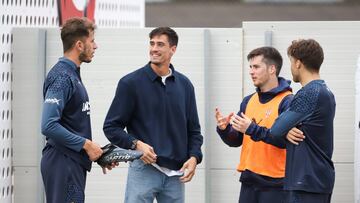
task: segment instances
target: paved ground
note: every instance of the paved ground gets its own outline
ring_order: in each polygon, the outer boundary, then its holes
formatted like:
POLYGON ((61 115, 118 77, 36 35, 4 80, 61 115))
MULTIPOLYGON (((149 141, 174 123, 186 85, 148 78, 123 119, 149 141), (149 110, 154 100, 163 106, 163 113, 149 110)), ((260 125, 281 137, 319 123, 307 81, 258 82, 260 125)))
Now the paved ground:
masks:
POLYGON ((279 3, 275 4, 263 3, 231 3, 209 2, 192 2, 170 3, 148 3, 145 10, 146 16, 145 22, 147 27, 167 26, 178 27, 242 27, 242 21, 360 21, 360 1, 358 0, 359 3, 350 3, 320 4, 289 4, 279 3))

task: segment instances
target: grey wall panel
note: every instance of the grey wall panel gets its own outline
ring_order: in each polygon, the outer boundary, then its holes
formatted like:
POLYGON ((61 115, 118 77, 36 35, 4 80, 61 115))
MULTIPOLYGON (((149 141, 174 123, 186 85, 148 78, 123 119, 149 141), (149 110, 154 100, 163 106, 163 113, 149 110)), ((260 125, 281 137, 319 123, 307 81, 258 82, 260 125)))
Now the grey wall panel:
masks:
POLYGON ((224 169, 218 170, 215 169, 211 170, 212 181, 211 186, 211 202, 216 203, 220 202, 229 203, 233 203, 238 202, 241 185, 239 181, 239 177, 240 175, 236 170, 232 169, 224 169))
POLYGON ((354 164, 352 163, 336 163, 335 165, 336 175, 335 186, 332 197, 332 202, 335 203, 353 203, 354 201, 354 168, 353 170, 354 164))
POLYGON ((210 171, 214 168, 219 169, 234 169, 239 161, 239 149, 230 149, 230 147, 223 143, 216 131, 215 108, 218 107, 224 115, 228 115, 231 112, 238 112, 242 98, 242 60, 242 29, 233 29, 209 29, 209 54, 206 59, 208 62, 208 66, 206 70, 207 78, 208 83, 206 89, 209 99, 208 110, 209 114, 207 119, 208 125, 207 124, 208 138, 210 145, 207 151, 210 162, 210 171))
POLYGON ((12 106, 13 110, 13 119, 12 123, 13 133, 13 166, 15 171, 14 178, 14 202, 25 202, 34 203, 43 201, 43 193, 42 184, 39 180, 41 179, 39 166, 41 155, 41 151, 44 145, 44 138, 41 134, 40 129, 40 125, 42 98, 42 88, 45 71, 44 67, 45 63, 45 30, 33 29, 13 29, 14 42, 12 48, 14 55, 14 61, 12 65, 13 76, 14 78, 12 86, 13 94, 12 106))
POLYGON ((206 112, 207 119, 206 120, 207 147, 205 151, 207 155, 206 198, 206 202, 237 202, 239 183, 237 182, 239 173, 234 170, 239 162, 240 148, 231 148, 223 143, 216 131, 215 108, 219 108, 223 115, 227 115, 231 112, 238 112, 243 95, 242 91, 243 77, 242 59, 243 60, 242 46, 243 30, 238 28, 232 29, 209 29, 205 30, 205 35, 206 49, 205 53, 206 68, 205 72, 206 76, 206 93, 207 97, 206 112))
POLYGON ((186 183, 185 190, 185 202, 188 203, 200 203, 206 202, 205 199, 205 185, 206 173, 204 168, 199 167, 196 171, 195 175, 193 178, 191 182, 186 183))
POLYGON ((91 173, 88 177, 86 189, 86 201, 84 201, 88 203, 111 202, 124 202, 127 168, 122 165, 128 165, 122 163, 120 167, 107 172, 108 173, 104 175, 101 168, 96 166, 92 169, 91 173))
POLYGON ((58 60, 63 54, 62 43, 61 44, 60 34, 60 30, 59 28, 55 28, 53 29, 47 29, 46 44, 46 65, 45 63, 46 69, 46 73, 50 70, 53 65, 55 65, 58 60))
POLYGON ((39 182, 38 180, 39 168, 31 166, 15 166, 14 169, 14 180, 15 178, 14 185, 14 203, 20 203, 24 202, 29 203, 38 203, 43 201, 40 198, 44 197, 39 193, 37 186, 39 182))

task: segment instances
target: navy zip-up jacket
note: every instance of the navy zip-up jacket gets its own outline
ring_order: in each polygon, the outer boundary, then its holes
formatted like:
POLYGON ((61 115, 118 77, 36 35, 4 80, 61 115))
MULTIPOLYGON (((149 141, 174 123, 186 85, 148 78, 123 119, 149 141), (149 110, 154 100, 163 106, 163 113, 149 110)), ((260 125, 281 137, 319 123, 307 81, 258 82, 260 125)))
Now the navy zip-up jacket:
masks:
POLYGON ((290 105, 289 110, 280 115, 270 129, 270 135, 281 137, 286 136, 287 132, 293 127, 299 128, 305 135, 305 140, 296 145, 287 142, 287 156, 284 188, 287 190, 298 190, 316 193, 324 193, 331 194, 332 192, 335 180, 335 171, 333 163, 331 159, 333 151, 333 124, 336 105, 334 96, 323 80, 313 80, 298 91, 290 105))
MULTIPOLYGON (((262 141, 266 143, 271 144, 280 148, 286 148, 286 140, 283 138, 276 138, 269 136, 270 129, 260 126, 253 122, 252 122, 246 131, 246 134, 250 136, 255 141, 262 141)), ((273 178, 260 175, 247 170, 241 173, 240 181, 255 185, 259 187, 283 187, 283 178, 273 178)), ((224 143, 231 147, 238 147, 242 145, 243 139, 243 133, 237 131, 232 128, 230 124, 224 130, 220 130, 217 126, 217 131, 224 143)), ((278 81, 279 85, 275 88, 267 92, 260 92, 259 88, 255 89, 259 95, 260 102, 264 104, 273 99, 277 95, 282 92, 287 91, 292 91, 290 84, 291 82, 279 76, 278 81)), ((287 95, 281 102, 279 106, 278 113, 279 115, 288 109, 291 101, 294 95, 287 95)), ((240 116, 241 112, 245 113, 246 108, 248 103, 250 99, 253 94, 252 94, 245 97, 242 101, 240 105, 240 111, 236 114, 240 116)))
POLYGON ((187 77, 176 71, 172 65, 169 66, 172 70, 172 75, 166 79, 166 85, 163 84, 160 77, 153 71, 149 62, 147 65, 121 78, 118 84, 115 96, 110 107, 105 120, 103 129, 105 134, 109 141, 123 148, 131 148, 133 139, 137 139, 152 146, 157 156, 157 164, 161 166, 174 170, 179 170, 185 162, 192 156, 196 157, 198 164, 202 159, 201 146, 203 142, 198 116, 193 85, 187 77))
POLYGON ((47 144, 51 145, 63 153, 67 155, 79 163, 90 172, 91 166, 91 162, 87 154, 82 148, 86 139, 92 140, 90 117, 90 108, 89 99, 85 88, 82 83, 80 76, 80 68, 78 68, 74 62, 62 56, 59 60, 49 72, 45 81, 43 89, 44 102, 43 107, 41 128, 42 134, 46 136, 47 144))

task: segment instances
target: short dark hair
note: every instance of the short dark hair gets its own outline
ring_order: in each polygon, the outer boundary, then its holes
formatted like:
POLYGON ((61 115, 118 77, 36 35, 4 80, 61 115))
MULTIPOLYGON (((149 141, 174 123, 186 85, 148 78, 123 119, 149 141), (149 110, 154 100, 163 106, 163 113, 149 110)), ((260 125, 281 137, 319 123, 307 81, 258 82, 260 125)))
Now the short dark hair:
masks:
POLYGON ((253 50, 248 54, 247 59, 249 61, 253 58, 257 56, 263 56, 263 62, 267 65, 275 65, 276 70, 276 74, 278 77, 281 70, 283 62, 282 56, 281 55, 278 50, 272 47, 264 46, 266 47, 260 47, 253 50))
POLYGON ((151 39, 155 36, 166 35, 168 38, 169 43, 171 47, 175 45, 176 47, 178 43, 178 36, 176 32, 172 29, 169 27, 160 27, 153 29, 149 34, 149 38, 151 39))
POLYGON ((312 71, 319 72, 320 68, 321 65, 324 59, 324 55, 323 50, 319 43, 313 39, 298 39, 300 40, 296 40, 292 41, 292 44, 288 47, 287 52, 288 56, 290 56, 301 61, 309 71, 312 71))
POLYGON ((89 37, 90 32, 95 30, 96 28, 95 24, 91 21, 88 19, 84 17, 80 18, 81 17, 75 17, 67 20, 64 24, 61 29, 61 37, 63 45, 63 49, 65 53, 67 51, 69 50, 74 46, 75 42, 79 40, 83 40, 84 37, 89 37))

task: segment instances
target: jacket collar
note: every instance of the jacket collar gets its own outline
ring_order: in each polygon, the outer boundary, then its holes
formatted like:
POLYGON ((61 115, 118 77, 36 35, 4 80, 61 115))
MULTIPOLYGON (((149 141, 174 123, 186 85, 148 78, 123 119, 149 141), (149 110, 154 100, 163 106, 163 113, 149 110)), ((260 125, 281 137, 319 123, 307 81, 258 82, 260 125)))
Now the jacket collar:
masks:
MULTIPOLYGON (((149 62, 145 67, 145 71, 148 76, 150 80, 154 82, 154 81, 159 80, 157 79, 161 77, 159 76, 155 73, 151 67, 150 63, 152 62, 149 62)), ((175 77, 176 79, 178 73, 175 70, 172 64, 170 64, 170 68, 172 71, 172 75, 168 77, 170 78, 174 78, 175 81, 175 77)))
POLYGON ((58 61, 63 62, 70 66, 72 71, 76 71, 75 72, 81 81, 80 71, 80 67, 77 67, 77 66, 74 62, 69 59, 65 57, 62 57, 58 59, 60 60, 58 61))

